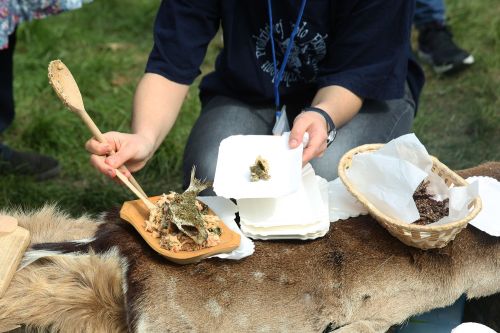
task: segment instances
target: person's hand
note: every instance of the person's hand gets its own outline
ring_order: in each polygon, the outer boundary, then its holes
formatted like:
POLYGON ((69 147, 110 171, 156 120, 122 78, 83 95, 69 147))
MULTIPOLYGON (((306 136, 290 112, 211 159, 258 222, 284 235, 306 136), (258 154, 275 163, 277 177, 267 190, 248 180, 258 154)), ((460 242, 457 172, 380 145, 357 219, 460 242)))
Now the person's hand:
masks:
POLYGON ((327 139, 328 135, 327 131, 328 125, 322 115, 316 112, 303 112, 296 117, 290 134, 289 143, 290 148, 295 148, 301 144, 305 132, 308 132, 309 136, 309 141, 303 152, 303 164, 307 163, 314 158, 323 156, 324 153, 327 147, 327 139))
MULTIPOLYGON (((94 138, 89 139, 85 145, 86 150, 91 153, 90 162, 100 172, 111 178, 116 177, 115 169, 125 165, 131 173, 140 170, 152 156, 154 152, 154 145, 144 137, 138 134, 131 134, 116 132, 109 132, 104 134, 108 144, 101 143, 94 138), (117 152, 111 156, 110 154, 113 151, 117 152)), ((130 173, 120 169, 128 179, 130 173)))

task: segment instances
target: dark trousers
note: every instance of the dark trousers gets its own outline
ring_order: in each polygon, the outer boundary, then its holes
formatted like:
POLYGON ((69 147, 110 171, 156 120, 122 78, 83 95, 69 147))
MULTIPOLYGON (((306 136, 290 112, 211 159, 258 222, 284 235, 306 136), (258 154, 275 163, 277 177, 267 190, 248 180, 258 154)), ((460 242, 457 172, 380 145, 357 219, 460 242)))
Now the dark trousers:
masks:
POLYGON ((16 30, 9 37, 9 48, 0 51, 0 134, 12 123, 15 114, 14 107, 13 80, 13 58, 16 40, 16 30))

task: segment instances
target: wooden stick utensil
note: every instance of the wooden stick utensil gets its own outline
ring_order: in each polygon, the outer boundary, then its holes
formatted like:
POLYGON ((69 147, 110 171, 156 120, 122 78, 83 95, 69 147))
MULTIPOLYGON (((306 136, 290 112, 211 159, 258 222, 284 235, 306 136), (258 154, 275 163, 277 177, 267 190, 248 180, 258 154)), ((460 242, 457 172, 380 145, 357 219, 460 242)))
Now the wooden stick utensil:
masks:
POLYGON ((115 169, 116 174, 119 179, 140 199, 141 199, 148 209, 151 210, 156 208, 156 205, 154 204, 145 196, 135 187, 134 186, 124 174, 117 169, 115 169))
MULTIPOLYGON (((102 133, 88 114, 85 109, 82 96, 74 78, 69 70, 61 60, 55 60, 50 62, 48 69, 48 73, 49 81, 58 96, 65 106, 78 115, 86 125, 97 140, 102 143, 108 143, 102 133)), ((130 181, 141 194, 145 197, 148 197, 133 176, 131 176, 130 181)), ((121 166, 121 170, 127 170, 125 166, 121 166)), ((111 152, 113 155, 115 152, 111 152)))

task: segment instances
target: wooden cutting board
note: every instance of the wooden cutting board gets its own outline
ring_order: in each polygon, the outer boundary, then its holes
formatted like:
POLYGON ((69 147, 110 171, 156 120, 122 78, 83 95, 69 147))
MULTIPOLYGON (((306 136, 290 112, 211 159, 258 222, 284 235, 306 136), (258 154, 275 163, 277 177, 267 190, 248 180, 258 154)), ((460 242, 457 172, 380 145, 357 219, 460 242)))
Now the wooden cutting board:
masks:
POLYGON ((29 231, 21 227, 17 226, 13 232, 7 233, 0 233, 0 298, 2 297, 7 289, 14 274, 18 267, 18 265, 22 258, 24 253, 30 242, 30 236, 29 231))

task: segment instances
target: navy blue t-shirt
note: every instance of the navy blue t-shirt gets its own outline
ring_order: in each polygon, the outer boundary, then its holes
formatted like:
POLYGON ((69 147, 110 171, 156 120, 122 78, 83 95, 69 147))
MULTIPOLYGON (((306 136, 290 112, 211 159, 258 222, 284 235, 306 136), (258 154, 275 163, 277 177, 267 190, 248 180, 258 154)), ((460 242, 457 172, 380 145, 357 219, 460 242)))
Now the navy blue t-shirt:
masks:
MULTIPOLYGON (((383 100, 402 98, 405 80, 409 80, 415 99, 419 94, 423 81, 422 71, 410 58, 410 35, 414 5, 413 0, 308 0, 300 24, 279 90, 283 104, 293 103, 303 106, 308 105, 319 88, 332 85, 339 85, 364 98, 383 100)), ((200 73, 200 66, 204 58, 208 44, 216 34, 221 24, 223 31, 223 48, 217 58, 214 71, 203 77, 200 86, 201 99, 205 101, 215 95, 225 95, 252 104, 274 104, 273 85, 274 66, 272 58, 267 0, 163 0, 159 9, 154 28, 154 46, 147 63, 146 72, 159 74, 177 83, 190 84, 200 73)), ((276 0, 272 2, 275 49, 279 68, 299 11, 301 0, 276 0)))

